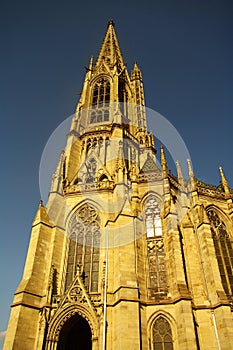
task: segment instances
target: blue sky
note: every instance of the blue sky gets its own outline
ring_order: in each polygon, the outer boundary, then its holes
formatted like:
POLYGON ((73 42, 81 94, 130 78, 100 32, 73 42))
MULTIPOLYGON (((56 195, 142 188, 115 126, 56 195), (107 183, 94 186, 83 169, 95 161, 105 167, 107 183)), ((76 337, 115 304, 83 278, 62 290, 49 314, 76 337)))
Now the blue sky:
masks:
POLYGON ((1 199, 0 292, 0 331, 6 330, 13 294, 21 278, 30 235, 30 227, 40 199, 39 182, 39 165, 42 152, 49 136, 59 124, 73 113, 78 97, 77 92, 81 91, 86 66, 91 55, 97 56, 109 19, 113 18, 124 59, 130 72, 136 59, 142 71, 147 106, 159 112, 173 124, 183 138, 190 153, 196 177, 207 183, 218 185, 220 178, 217 166, 222 165, 229 183, 233 188, 233 168, 232 157, 233 139, 232 135, 233 89, 233 47, 232 43, 233 31, 233 2, 224 0, 159 0, 140 2, 135 1, 99 2, 58 1, 45 1, 35 2, 25 0, 4 2, 1 6, 0 22, 1 44, 1 78, 0 109, 2 121, 1 134, 1 148, 2 152, 1 167, 1 199))

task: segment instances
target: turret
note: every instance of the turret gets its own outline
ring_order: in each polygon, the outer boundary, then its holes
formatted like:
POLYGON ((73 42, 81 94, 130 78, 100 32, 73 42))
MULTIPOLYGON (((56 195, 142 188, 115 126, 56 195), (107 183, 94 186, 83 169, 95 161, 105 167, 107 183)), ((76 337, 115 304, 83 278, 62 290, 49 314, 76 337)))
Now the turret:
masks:
POLYGON ((134 62, 134 67, 131 74, 130 81, 131 79, 131 84, 134 94, 134 101, 133 101, 136 106, 135 109, 135 113, 137 116, 137 125, 139 129, 146 130, 146 119, 145 104, 144 91, 142 79, 142 74, 138 66, 137 62, 134 62))

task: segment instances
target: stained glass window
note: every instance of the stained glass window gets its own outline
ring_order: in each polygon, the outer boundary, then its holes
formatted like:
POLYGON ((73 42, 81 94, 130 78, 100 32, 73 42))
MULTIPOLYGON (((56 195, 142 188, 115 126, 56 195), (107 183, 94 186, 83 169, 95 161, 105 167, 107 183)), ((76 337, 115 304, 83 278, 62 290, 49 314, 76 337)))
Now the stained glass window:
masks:
POLYGON ((232 299, 233 289, 233 250, 232 243, 230 239, 229 235, 226 229, 226 226, 219 216, 215 210, 212 209, 207 211, 207 214, 210 220, 212 236, 219 268, 221 278, 223 287, 225 292, 228 297, 232 299))
POLYGON ((153 350, 173 350, 172 332, 171 329, 170 325, 166 319, 164 317, 160 316, 155 322, 153 326, 152 334, 153 340, 153 350))
POLYGON ((99 260, 100 232, 99 217, 95 209, 87 204, 85 204, 76 212, 71 221, 70 228, 71 233, 69 239, 69 246, 67 267, 66 276, 66 283, 65 287, 67 288, 73 280, 77 272, 78 265, 80 269, 86 289, 93 292, 98 291, 99 260))

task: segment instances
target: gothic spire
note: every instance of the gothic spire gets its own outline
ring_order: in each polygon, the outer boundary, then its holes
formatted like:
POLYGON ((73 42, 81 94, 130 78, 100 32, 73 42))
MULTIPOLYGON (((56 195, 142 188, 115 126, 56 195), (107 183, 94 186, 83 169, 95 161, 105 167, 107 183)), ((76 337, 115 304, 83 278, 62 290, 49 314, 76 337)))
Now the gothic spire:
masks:
POLYGON ((221 181, 224 189, 225 195, 226 198, 230 198, 230 193, 228 183, 225 177, 225 175, 221 166, 220 165, 219 169, 221 177, 221 181))
POLYGON ((125 65, 123 60, 118 41, 114 27, 114 23, 111 19, 108 23, 108 25, 106 33, 99 53, 96 63, 96 67, 100 65, 103 61, 109 65, 113 66, 117 65, 118 70, 121 71, 125 65))
POLYGON ((140 80, 141 82, 142 78, 142 74, 141 71, 138 66, 137 62, 135 60, 134 65, 131 75, 131 81, 135 80, 136 79, 140 80))
POLYGON ((176 164, 178 179, 178 181, 181 186, 185 185, 184 184, 184 180, 182 170, 179 162, 177 159, 176 164))
POLYGON ((93 65, 93 56, 90 57, 90 58, 88 70, 90 70, 91 72, 93 65))
POLYGON ((164 148, 161 144, 160 150, 162 173, 163 173, 164 191, 164 215, 167 215, 170 211, 171 213, 172 205, 172 198, 170 188, 170 184, 168 176, 168 172, 166 156, 165 155, 164 148))
POLYGON ((63 172, 65 157, 65 152, 64 149, 61 153, 57 166, 52 178, 52 182, 50 190, 50 193, 54 193, 52 192, 63 194, 62 179, 63 181, 63 172))
POLYGON ((187 159, 188 167, 188 171, 190 180, 191 188, 192 191, 196 191, 196 182, 193 171, 190 159, 187 159))

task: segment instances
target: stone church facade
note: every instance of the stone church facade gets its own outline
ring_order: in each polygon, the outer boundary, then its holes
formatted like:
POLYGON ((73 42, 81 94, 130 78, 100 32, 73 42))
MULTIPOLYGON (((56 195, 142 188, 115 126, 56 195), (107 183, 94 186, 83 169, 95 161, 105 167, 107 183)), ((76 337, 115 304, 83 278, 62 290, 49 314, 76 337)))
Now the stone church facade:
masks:
POLYGON ((82 92, 71 125, 66 147, 62 153, 53 177, 48 202, 45 207, 41 201, 33 222, 31 236, 23 277, 15 293, 5 342, 3 350, 65 350, 69 349, 116 350, 123 349, 144 350, 233 350, 233 242, 233 192, 229 187, 223 171, 220 167, 221 185, 210 186, 196 179, 188 160, 189 180, 183 177, 181 167, 177 161, 177 176, 169 173, 164 148, 160 149, 159 161, 152 134, 148 132, 141 71, 136 62, 130 76, 124 63, 112 21, 110 21, 96 62, 91 59, 87 69, 82 92))

